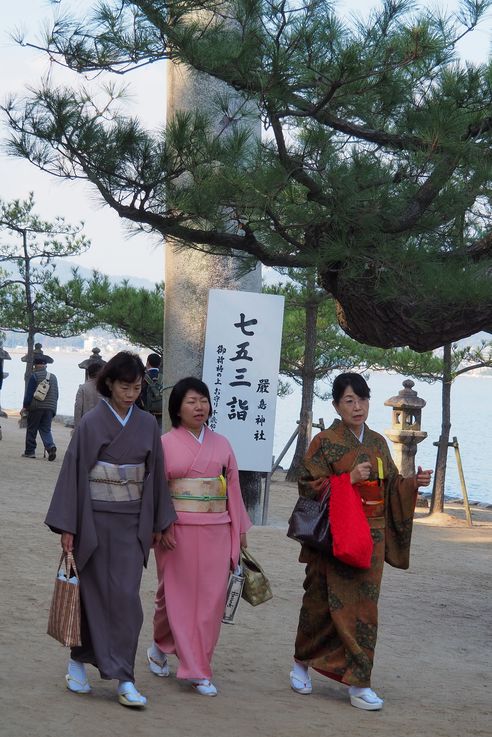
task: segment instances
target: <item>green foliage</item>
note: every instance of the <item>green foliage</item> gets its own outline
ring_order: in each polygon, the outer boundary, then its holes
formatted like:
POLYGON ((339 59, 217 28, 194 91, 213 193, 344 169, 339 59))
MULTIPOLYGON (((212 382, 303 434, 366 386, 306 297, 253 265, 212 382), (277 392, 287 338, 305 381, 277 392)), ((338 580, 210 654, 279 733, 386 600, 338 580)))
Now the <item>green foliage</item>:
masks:
POLYGON ((34 211, 34 201, 32 193, 26 201, 16 200, 10 203, 0 202, 0 229, 3 235, 0 245, 0 311, 0 325, 3 329, 15 332, 27 332, 31 343, 36 333, 54 337, 70 337, 95 327, 103 327, 134 344, 143 346, 154 352, 162 353, 164 285, 156 285, 153 291, 131 287, 127 281, 112 287, 107 276, 94 272, 91 280, 83 280, 75 269, 69 283, 62 284, 56 274, 55 259, 77 255, 88 249, 90 244, 81 232, 82 226, 70 226, 60 216, 52 222, 42 220, 34 211))
POLYGON ((463 65, 457 61, 456 42, 478 24, 492 3, 488 0, 464 0, 456 18, 406 0, 383 0, 365 22, 338 18, 327 0, 273 3, 266 0, 205 1, 108 0, 80 19, 61 12, 45 42, 47 54, 81 74, 103 71, 120 75, 167 58, 188 65, 204 84, 216 79, 216 93, 207 96, 207 112, 176 113, 163 131, 147 132, 141 122, 125 114, 123 91, 113 84, 100 91, 87 83, 71 88, 43 86, 25 99, 10 99, 3 108, 11 129, 10 152, 59 177, 87 179, 106 202, 137 228, 156 231, 188 246, 219 254, 234 253, 275 266, 318 269, 322 286, 337 300, 338 321, 353 338, 380 347, 411 346, 423 352, 484 329, 492 330, 490 199, 492 179, 492 102, 490 65, 463 65), (257 136, 257 119, 263 123, 264 138, 257 136))
POLYGON ((52 289, 56 267, 53 259, 78 255, 89 248, 90 243, 81 232, 83 224, 72 226, 65 223, 64 218, 58 217, 52 222, 42 220, 34 211, 34 201, 32 193, 25 201, 18 200, 8 203, 0 201, 0 229, 2 236, 0 243, 0 262, 3 266, 0 275, 0 324, 3 329, 18 332, 27 332, 32 339, 35 333, 56 337, 71 337, 88 328, 76 309, 67 309, 65 304, 55 299, 52 289))
POLYGON ((107 276, 94 272, 90 280, 84 279, 74 270, 72 279, 61 285, 58 280, 52 284, 56 299, 78 314, 87 324, 104 328, 116 336, 121 337, 133 344, 147 348, 152 352, 162 353, 163 329, 164 284, 156 284, 154 290, 133 287, 126 281, 112 286, 107 276))

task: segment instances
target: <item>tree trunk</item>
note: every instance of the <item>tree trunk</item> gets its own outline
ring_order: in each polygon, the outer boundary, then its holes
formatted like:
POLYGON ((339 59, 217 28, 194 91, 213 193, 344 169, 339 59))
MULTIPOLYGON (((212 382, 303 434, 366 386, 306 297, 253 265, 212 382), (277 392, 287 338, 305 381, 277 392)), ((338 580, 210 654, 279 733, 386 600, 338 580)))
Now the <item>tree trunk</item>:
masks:
POLYGON ((442 395, 442 422, 437 455, 435 475, 432 496, 429 514, 440 513, 444 511, 445 482, 449 439, 451 426, 451 388, 452 382, 451 359, 451 344, 444 345, 443 364, 442 395))
POLYGON ((316 302, 306 304, 305 317, 305 327, 306 331, 305 348, 302 376, 302 393, 299 428, 294 456, 286 477, 287 481, 297 481, 299 469, 306 453, 311 439, 312 411, 314 394, 315 374, 315 355, 317 339, 317 321, 319 304, 316 302))
POLYGON ((25 272, 24 283, 27 323, 28 321, 27 344, 26 369, 24 377, 25 385, 24 390, 26 391, 29 380, 33 371, 33 357, 35 334, 36 333, 33 302, 33 297, 31 283, 31 259, 28 252, 27 235, 27 231, 22 229, 23 247, 23 257, 25 272))

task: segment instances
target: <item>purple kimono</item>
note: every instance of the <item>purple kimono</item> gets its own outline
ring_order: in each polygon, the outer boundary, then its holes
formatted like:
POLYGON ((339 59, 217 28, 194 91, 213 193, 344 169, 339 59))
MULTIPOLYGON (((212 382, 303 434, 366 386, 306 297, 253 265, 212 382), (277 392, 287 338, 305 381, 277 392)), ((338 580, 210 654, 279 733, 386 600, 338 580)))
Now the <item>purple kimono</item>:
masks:
POLYGON ((122 425, 106 402, 101 400, 95 408, 84 415, 67 449, 45 522, 54 533, 69 532, 74 534, 74 555, 79 570, 82 610, 82 647, 71 648, 74 660, 94 664, 99 670, 102 678, 133 681, 134 660, 143 617, 139 593, 142 571, 147 562, 153 533, 166 529, 177 517, 167 487, 159 429, 153 416, 134 406, 126 424, 122 425), (98 461, 116 466, 145 464, 141 498, 122 501, 104 501, 90 498, 89 473, 98 461))

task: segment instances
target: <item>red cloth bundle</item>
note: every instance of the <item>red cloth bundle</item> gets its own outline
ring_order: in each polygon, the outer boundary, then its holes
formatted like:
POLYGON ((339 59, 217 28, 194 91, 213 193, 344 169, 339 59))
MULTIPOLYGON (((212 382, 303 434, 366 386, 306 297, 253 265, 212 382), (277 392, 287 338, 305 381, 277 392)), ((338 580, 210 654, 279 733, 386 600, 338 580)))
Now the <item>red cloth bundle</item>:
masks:
POLYGON ((373 542, 368 521, 364 513, 361 498, 350 482, 350 475, 346 473, 338 476, 330 476, 331 494, 329 508, 330 527, 333 541, 333 555, 346 564, 358 568, 370 568, 373 549, 373 542))

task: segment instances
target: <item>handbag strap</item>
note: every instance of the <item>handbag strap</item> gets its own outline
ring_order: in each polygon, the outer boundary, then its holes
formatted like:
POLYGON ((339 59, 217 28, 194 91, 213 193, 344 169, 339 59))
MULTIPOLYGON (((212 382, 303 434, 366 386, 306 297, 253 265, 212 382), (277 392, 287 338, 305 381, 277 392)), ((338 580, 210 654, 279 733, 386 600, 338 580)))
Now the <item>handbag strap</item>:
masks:
POLYGON ((65 553, 63 550, 57 570, 60 570, 60 568, 64 567, 67 580, 70 578, 70 572, 71 568, 78 579, 79 575, 73 554, 72 552, 65 553))
POLYGON ((240 552, 241 556, 241 562, 245 562, 250 570, 254 570, 261 573, 264 573, 262 567, 258 562, 248 550, 247 548, 242 547, 240 552))

